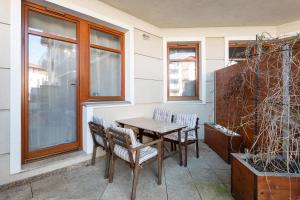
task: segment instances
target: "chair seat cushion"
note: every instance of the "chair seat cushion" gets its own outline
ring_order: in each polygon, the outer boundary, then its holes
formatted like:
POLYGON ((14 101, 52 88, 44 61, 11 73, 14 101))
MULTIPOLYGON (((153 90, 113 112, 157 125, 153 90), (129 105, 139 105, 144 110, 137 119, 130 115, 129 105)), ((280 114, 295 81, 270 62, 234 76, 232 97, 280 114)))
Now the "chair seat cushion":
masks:
MULTIPOLYGON (((164 136, 164 138, 166 138, 170 140, 177 141, 178 141, 178 132, 175 132, 164 136)), ((188 141, 195 140, 196 140, 195 131, 190 131, 189 130, 187 139, 188 141)), ((184 128, 182 132, 181 130, 181 142, 185 142, 185 134, 184 130, 187 130, 185 129, 184 128)))
MULTIPOLYGON (((147 147, 145 147, 140 150, 140 154, 139 163, 140 164, 156 156, 158 153, 157 149, 149 146, 147 147)), ((130 162, 128 151, 127 149, 119 145, 115 145, 114 148, 114 152, 117 156, 126 161, 130 162)), ((135 161, 135 154, 134 152, 133 157, 134 163, 135 161)), ((138 146, 142 145, 141 143, 137 142, 138 146)))

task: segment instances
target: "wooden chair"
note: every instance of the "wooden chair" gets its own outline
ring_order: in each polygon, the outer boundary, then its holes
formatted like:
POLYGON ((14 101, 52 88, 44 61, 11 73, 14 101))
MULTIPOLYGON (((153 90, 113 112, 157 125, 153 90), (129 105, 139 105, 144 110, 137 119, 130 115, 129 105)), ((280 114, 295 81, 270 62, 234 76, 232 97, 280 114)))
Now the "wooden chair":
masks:
POLYGON ((104 126, 102 124, 96 123, 91 121, 91 122, 88 123, 92 137, 94 146, 93 147, 93 151, 92 155, 91 164, 93 165, 95 164, 96 152, 98 147, 101 147, 106 153, 106 168, 104 178, 108 178, 109 169, 110 157, 110 151, 108 147, 108 144, 104 126))
POLYGON ((114 168, 115 162, 115 158, 119 158, 127 162, 133 171, 133 178, 132 185, 131 200, 134 200, 136 196, 136 191, 139 173, 142 166, 154 160, 157 160, 158 168, 158 185, 161 184, 162 164, 161 147, 162 143, 162 139, 153 141, 145 144, 140 143, 137 141, 133 130, 124 128, 116 127, 112 127, 107 130, 107 134, 110 148, 111 153, 112 152, 110 161, 109 174, 109 182, 111 183, 113 180, 114 168), (157 145, 157 148, 152 147, 150 146, 157 145))
MULTIPOLYGON (((175 113, 173 122, 181 125, 185 125, 187 127, 182 130, 180 134, 176 132, 176 133, 169 134, 165 136, 164 135, 164 140, 173 143, 172 145, 171 143, 171 149, 175 148, 176 151, 176 145, 180 146, 179 147, 179 153, 182 154, 181 150, 183 145, 184 149, 184 153, 185 157, 184 162, 184 166, 187 167, 187 146, 191 144, 196 143, 196 157, 199 158, 199 147, 197 129, 198 131, 198 123, 199 119, 196 114, 176 114, 175 113)), ((180 161, 180 165, 182 165, 181 160, 180 161)))
MULTIPOLYGON (((173 115, 172 112, 169 111, 161 108, 155 108, 154 110, 152 119, 159 121, 162 121, 171 123, 173 119, 173 115)), ((146 136, 153 139, 154 140, 159 138, 152 132, 150 131, 144 131, 139 133, 139 138, 142 143, 143 139, 143 136, 146 136)))

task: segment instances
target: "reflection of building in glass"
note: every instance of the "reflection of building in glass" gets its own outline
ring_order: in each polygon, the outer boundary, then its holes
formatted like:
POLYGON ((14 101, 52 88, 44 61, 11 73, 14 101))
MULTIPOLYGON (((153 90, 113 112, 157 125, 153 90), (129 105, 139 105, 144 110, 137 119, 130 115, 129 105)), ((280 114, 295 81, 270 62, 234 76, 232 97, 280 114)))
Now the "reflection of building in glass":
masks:
POLYGON ((38 54, 30 55, 29 58, 28 75, 29 97, 29 133, 30 131, 29 146, 31 151, 60 144, 72 142, 76 140, 76 55, 76 45, 71 43, 63 42, 38 36, 30 35, 29 40, 29 48, 39 52, 38 54))
POLYGON ((195 62, 171 62, 169 66, 169 77, 170 81, 169 85, 170 93, 171 96, 195 96, 195 62))

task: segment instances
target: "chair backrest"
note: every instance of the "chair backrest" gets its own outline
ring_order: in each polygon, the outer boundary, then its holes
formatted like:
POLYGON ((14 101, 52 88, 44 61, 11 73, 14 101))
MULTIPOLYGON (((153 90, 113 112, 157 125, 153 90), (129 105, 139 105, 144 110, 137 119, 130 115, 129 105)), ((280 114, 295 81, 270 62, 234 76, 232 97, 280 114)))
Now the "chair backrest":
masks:
POLYGON ((164 109, 159 108, 155 108, 153 115, 153 119, 155 120, 168 122, 171 123, 172 121, 172 112, 169 111, 164 109))
POLYGON ((136 147, 138 144, 136 137, 132 129, 127 128, 123 128, 115 126, 111 126, 109 129, 109 131, 113 133, 115 135, 122 135, 122 137, 127 137, 128 135, 130 144, 132 147, 136 147))
POLYGON ((114 126, 107 129, 107 134, 110 148, 111 152, 114 152, 115 146, 116 145, 117 145, 123 148, 128 154, 130 163, 133 164, 134 162, 133 156, 134 157, 132 150, 131 152, 130 149, 135 147, 139 144, 138 143, 134 134, 133 130, 114 126))
POLYGON ((87 124, 89 124, 89 126, 93 141, 97 146, 100 146, 103 147, 106 151, 107 147, 107 142, 105 130, 104 126, 100 124, 91 121, 87 124))
POLYGON ((187 126, 187 129, 197 128, 198 126, 198 120, 199 120, 197 116, 197 114, 188 114, 178 113, 174 115, 174 123, 177 123, 178 124, 187 126))

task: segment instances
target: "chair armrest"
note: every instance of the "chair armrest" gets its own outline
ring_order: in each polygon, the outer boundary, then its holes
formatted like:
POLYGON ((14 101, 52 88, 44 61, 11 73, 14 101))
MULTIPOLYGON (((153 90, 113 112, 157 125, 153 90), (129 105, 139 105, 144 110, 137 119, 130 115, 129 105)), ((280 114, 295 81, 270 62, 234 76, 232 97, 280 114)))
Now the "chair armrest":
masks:
POLYGON ((196 128, 193 128, 186 130, 181 131, 187 133, 190 131, 194 131, 198 129, 198 127, 194 127, 196 128))
POLYGON ((149 146, 151 146, 162 142, 164 140, 162 139, 157 139, 159 140, 155 140, 141 145, 137 147, 129 149, 132 151, 135 151, 146 147, 149 146))
MULTIPOLYGON (((197 133, 197 131, 198 127, 194 127, 196 128, 193 128, 186 130, 183 131, 185 135, 184 134, 185 140, 186 142, 188 137, 188 132, 191 131, 195 131, 197 133)), ((196 134, 196 135, 197 135, 198 134, 196 134)), ((196 137, 197 139, 197 136, 196 137)))

